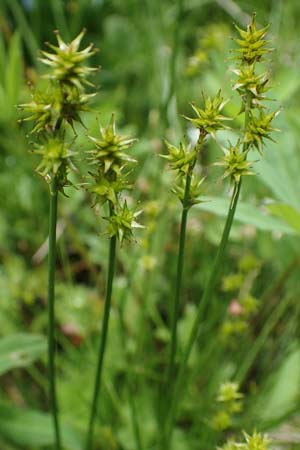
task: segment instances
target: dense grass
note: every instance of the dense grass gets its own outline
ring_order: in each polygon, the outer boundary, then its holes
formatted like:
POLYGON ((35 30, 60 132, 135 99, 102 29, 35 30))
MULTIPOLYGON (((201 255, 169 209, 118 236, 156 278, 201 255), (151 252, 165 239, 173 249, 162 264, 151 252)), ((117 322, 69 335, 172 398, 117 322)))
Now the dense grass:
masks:
MULTIPOLYGON (((101 123, 107 124, 113 110, 123 133, 138 136, 140 140, 131 153, 139 161, 130 176, 139 181, 129 200, 139 200, 144 211, 141 221, 147 227, 136 235, 137 242, 122 245, 117 256, 109 335, 98 420, 95 429, 95 449, 149 450, 156 447, 160 425, 160 412, 164 398, 162 373, 166 371, 169 352, 171 309, 174 293, 177 247, 181 213, 178 201, 170 191, 171 179, 165 164, 158 156, 163 150, 162 138, 177 142, 187 127, 181 115, 189 115, 189 101, 198 101, 202 90, 213 95, 220 85, 233 102, 225 110, 234 120, 235 127, 242 126, 242 116, 238 116, 239 100, 230 90, 232 75, 225 60, 232 45, 229 37, 234 35, 233 21, 244 27, 254 8, 260 24, 271 22, 272 45, 276 50, 272 57, 273 96, 284 109, 276 120, 276 126, 282 130, 266 147, 263 158, 256 166, 257 177, 245 179, 220 282, 205 312, 205 325, 200 328, 199 340, 191 355, 183 394, 174 431, 172 450, 207 450, 223 444, 229 435, 240 437, 242 431, 267 431, 274 440, 274 448, 298 449, 300 445, 298 433, 300 400, 299 291, 300 158, 298 146, 299 124, 299 4, 295 1, 237 2, 132 0, 62 2, 58 0, 24 2, 8 0, 1 3, 0 78, 0 259, 0 322, 1 326, 0 355, 1 392, 0 411, 0 445, 3 450, 53 448, 52 422, 48 414, 45 337, 47 326, 47 273, 48 193, 42 179, 33 173, 38 159, 29 153, 26 135, 31 129, 27 124, 18 125, 16 105, 28 100, 30 93, 27 80, 35 84, 38 79, 37 49, 44 47, 44 41, 53 41, 53 29, 58 28, 65 39, 73 38, 83 27, 87 28, 86 44, 92 41, 101 51, 93 57, 93 65, 101 64, 102 68, 94 79, 101 89, 93 104, 101 123), (220 385, 227 381, 238 382, 244 396, 242 411, 234 415, 229 430, 217 430, 215 419, 222 409, 217 397, 220 385), (242 317, 236 313, 234 300, 251 295, 258 301, 248 301, 249 314, 242 317)), ((86 191, 66 188, 69 198, 60 197, 58 220, 57 299, 58 356, 57 360, 58 392, 63 439, 66 450, 82 450, 88 421, 99 341, 99 327, 103 317, 109 241, 101 235, 103 222, 98 223, 86 191)), ((183 352, 209 275, 223 228, 230 195, 228 185, 219 181, 221 171, 207 167, 219 156, 216 146, 211 140, 205 147, 201 157, 209 182, 206 202, 194 207, 189 214, 178 328, 178 355, 183 352)), ((98 125, 94 113, 87 113, 82 117, 90 135, 97 134, 98 125)), ((78 142, 87 150, 86 130, 77 125, 78 142)), ((82 173, 89 172, 83 161, 77 161, 82 173)), ((83 183, 87 180, 74 175, 74 182, 83 183)))

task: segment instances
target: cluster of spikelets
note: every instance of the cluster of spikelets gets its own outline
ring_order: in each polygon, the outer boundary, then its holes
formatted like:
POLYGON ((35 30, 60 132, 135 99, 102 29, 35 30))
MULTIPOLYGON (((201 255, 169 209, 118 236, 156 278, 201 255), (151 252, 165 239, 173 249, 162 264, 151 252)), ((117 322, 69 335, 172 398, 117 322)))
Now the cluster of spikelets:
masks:
POLYGON ((212 420, 212 427, 217 430, 222 431, 229 429, 233 426, 233 419, 235 415, 241 412, 242 408, 242 402, 243 394, 239 392, 239 387, 236 383, 230 382, 226 382, 221 384, 216 400, 218 405, 218 410, 215 414, 212 420))
POLYGON ((37 137, 33 147, 33 152, 39 154, 42 159, 36 170, 49 182, 54 180, 61 191, 68 183, 67 176, 70 169, 74 167, 71 160, 75 153, 73 149, 75 142, 66 143, 65 135, 66 131, 66 125, 69 124, 73 127, 74 122, 81 122, 80 112, 88 110, 88 103, 95 94, 88 94, 84 87, 92 85, 88 80, 89 75, 98 69, 89 67, 83 63, 96 52, 91 44, 83 50, 78 50, 85 32, 83 31, 69 44, 64 42, 58 32, 56 32, 58 46, 48 45, 53 53, 41 51, 40 61, 49 68, 44 77, 49 81, 45 91, 33 90, 31 103, 19 105, 28 115, 23 121, 34 121, 34 127, 31 133, 37 137))
MULTIPOLYGON (((86 66, 86 60, 92 56, 96 51, 91 44, 81 51, 80 46, 85 31, 83 31, 69 44, 64 42, 58 32, 56 32, 58 46, 47 44, 54 53, 42 51, 40 61, 48 67, 48 71, 43 77, 49 81, 45 91, 33 90, 31 103, 19 105, 28 115, 22 121, 34 121, 34 126, 31 133, 36 135, 36 141, 33 145, 33 152, 41 156, 37 171, 49 182, 55 180, 57 186, 63 193, 63 188, 70 183, 68 179, 68 172, 75 167, 72 160, 76 155, 74 142, 76 137, 74 122, 82 123, 79 113, 89 110, 89 102, 96 93, 87 93, 86 88, 94 85, 87 79, 98 69, 86 66), (66 139, 66 125, 71 125, 74 132, 74 138, 70 143, 66 139)), ((89 189, 94 198, 94 204, 102 205, 108 202, 111 212, 110 217, 106 218, 109 222, 107 229, 109 236, 116 236, 121 240, 131 238, 133 228, 139 227, 135 219, 140 213, 128 208, 126 201, 121 202, 121 195, 123 191, 131 187, 127 180, 127 164, 137 162, 125 152, 137 141, 129 137, 116 134, 114 114, 111 121, 106 128, 100 126, 100 133, 99 137, 88 136, 94 147, 89 153, 89 161, 92 167, 92 176, 93 182, 89 184, 89 189)))
POLYGON ((223 148, 224 158, 215 164, 224 168, 224 178, 228 177, 233 184, 239 183, 242 176, 249 175, 253 175, 251 163, 247 161, 248 152, 254 147, 261 153, 266 139, 272 140, 271 133, 278 130, 272 127, 272 122, 279 112, 266 112, 262 102, 268 99, 266 95, 270 88, 269 83, 269 78, 267 73, 257 73, 257 64, 265 60, 265 57, 273 50, 267 47, 270 42, 264 39, 268 29, 268 26, 261 29, 256 29, 256 19, 254 14, 251 22, 245 31, 236 26, 240 38, 234 40, 238 47, 233 51, 237 54, 232 58, 237 61, 237 67, 232 70, 237 77, 233 87, 242 98, 242 104, 240 112, 244 112, 247 110, 248 117, 246 126, 243 132, 243 137, 233 146, 230 142, 228 148, 223 148))
MULTIPOLYGON (((247 161, 248 152, 255 147, 261 153, 266 139, 272 140, 271 133, 277 130, 271 125, 278 112, 266 112, 263 101, 268 99, 266 95, 269 89, 269 78, 267 73, 256 73, 256 65, 265 59, 272 50, 268 46, 269 41, 264 39, 268 28, 256 29, 255 13, 251 22, 245 31, 236 26, 240 39, 233 39, 238 46, 232 59, 237 60, 237 67, 233 69, 233 73, 238 77, 232 88, 241 96, 242 102, 240 113, 245 112, 246 116, 245 127, 242 131, 242 135, 235 144, 229 143, 229 147, 222 147, 224 156, 214 164, 223 168, 223 178, 228 178, 233 185, 237 186, 240 182, 242 177, 248 175, 254 175, 251 162, 247 161)), ((193 171, 197 160, 197 156, 205 141, 210 136, 215 139, 218 131, 229 129, 226 123, 230 119, 224 116, 221 112, 228 101, 223 99, 220 90, 214 98, 202 96, 202 108, 193 103, 191 105, 196 117, 185 117, 198 131, 199 135, 197 143, 194 147, 181 141, 178 148, 166 141, 168 155, 161 155, 168 160, 170 166, 177 174, 177 181, 173 191, 183 203, 184 201, 184 192, 189 191, 187 202, 190 206, 200 201, 199 196, 202 190, 200 186, 204 180, 194 181, 193 171), (189 182, 187 174, 192 178, 189 182), (190 184, 186 190, 186 182, 190 184)))
POLYGON ((100 127, 100 137, 89 136, 90 141, 94 144, 94 148, 90 152, 90 162, 94 170, 91 173, 92 181, 89 186, 90 191, 94 197, 94 205, 102 205, 109 203, 110 215, 104 218, 108 221, 108 226, 106 230, 110 237, 116 236, 121 242, 124 240, 131 240, 134 228, 139 228, 142 226, 137 223, 136 218, 140 215, 141 211, 137 211, 128 207, 126 199, 122 199, 122 194, 124 190, 128 190, 132 187, 128 181, 128 165, 136 163, 136 160, 129 156, 127 152, 137 140, 127 136, 118 135, 116 132, 114 115, 112 115, 110 123, 106 128, 100 127))
POLYGON ((203 96, 203 107, 201 108, 193 103, 191 105, 196 114, 196 118, 185 117, 185 119, 192 123, 199 131, 199 136, 196 144, 194 147, 190 144, 186 144, 185 140, 179 144, 179 148, 166 141, 165 143, 167 148, 168 155, 160 155, 167 160, 170 166, 176 173, 176 182, 172 190, 182 203, 184 207, 188 208, 197 203, 201 202, 200 197, 203 191, 202 186, 204 178, 197 179, 193 173, 197 160, 198 155, 203 145, 209 136, 215 139, 217 131, 227 129, 226 121, 231 120, 222 115, 221 111, 227 102, 221 96, 220 90, 214 98, 203 96))

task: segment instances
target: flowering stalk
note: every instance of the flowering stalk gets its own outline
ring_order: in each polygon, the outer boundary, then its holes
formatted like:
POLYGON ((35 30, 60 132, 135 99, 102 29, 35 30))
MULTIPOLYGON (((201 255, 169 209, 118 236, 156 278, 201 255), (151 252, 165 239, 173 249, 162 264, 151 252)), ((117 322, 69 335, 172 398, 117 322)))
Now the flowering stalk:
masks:
POLYGON ((56 394, 55 354, 55 312, 54 308, 55 296, 55 274, 56 252, 56 234, 57 212, 57 201, 58 193, 56 177, 54 177, 51 183, 50 190, 50 201, 49 224, 49 241, 48 264, 48 358, 49 380, 49 391, 50 407, 52 411, 55 434, 56 444, 57 450, 61 450, 61 440, 58 416, 58 410, 56 394))
POLYGON ((118 135, 116 132, 114 115, 112 115, 110 123, 106 128, 100 126, 100 138, 89 136, 90 141, 94 144, 95 148, 89 152, 92 166, 96 168, 95 172, 91 173, 92 179, 88 189, 94 197, 94 207, 101 207, 108 202, 110 212, 109 217, 103 217, 108 223, 105 232, 109 235, 110 244, 107 283, 103 317, 96 373, 86 441, 86 450, 91 450, 93 446, 94 432, 95 423, 97 416, 97 407, 101 388, 103 367, 107 341, 113 284, 115 266, 117 241, 131 240, 133 235, 133 229, 141 226, 134 220, 141 212, 128 208, 126 200, 123 201, 121 196, 123 191, 131 187, 126 178, 127 176, 124 171, 128 164, 137 162, 124 151, 134 144, 137 140, 124 136, 118 135))
POLYGON ((76 121, 82 123, 79 113, 88 109, 88 103, 93 94, 86 94, 84 86, 90 84, 85 78, 96 69, 84 66, 83 62, 94 53, 90 44, 85 50, 79 51, 79 46, 84 35, 83 31, 69 44, 65 43, 57 32, 58 47, 48 44, 55 53, 41 52, 42 56, 41 61, 50 67, 50 71, 44 76, 50 81, 45 92, 33 91, 31 102, 19 107, 30 115, 20 121, 34 121, 34 129, 30 132, 36 135, 33 152, 41 156, 41 160, 36 170, 46 181, 50 186, 49 237, 48 279, 48 360, 49 382, 49 397, 55 435, 55 450, 61 450, 62 447, 56 390, 55 349, 55 274, 56 252, 56 233, 58 194, 60 192, 64 193, 65 186, 69 185, 68 174, 74 167, 71 159, 76 154, 65 139, 66 125, 73 125, 76 121))
MULTIPOLYGON (((170 442, 173 425, 180 399, 180 394, 186 374, 190 354, 197 339, 199 328, 206 306, 214 294, 215 288, 219 278, 230 233, 240 193, 243 176, 253 174, 250 170, 251 166, 247 161, 247 154, 251 148, 256 148, 261 152, 265 139, 271 139, 270 132, 274 130, 271 126, 271 122, 277 113, 266 114, 261 103, 265 98, 262 94, 268 90, 266 75, 259 77, 255 74, 255 65, 271 50, 264 47, 268 42, 263 39, 268 27, 258 30, 256 28, 254 15, 252 21, 245 32, 237 28, 242 39, 235 40, 240 47, 236 50, 238 54, 237 58, 240 63, 239 68, 233 72, 239 76, 238 80, 234 87, 242 97, 242 105, 241 112, 245 112, 242 151, 240 141, 233 147, 230 143, 230 148, 224 150, 225 156, 217 165, 224 166, 224 177, 229 177, 233 187, 230 205, 222 236, 213 265, 212 270, 197 310, 192 329, 183 356, 174 388, 172 400, 169 409, 166 426, 167 440, 167 449, 170 442), (242 77, 245 71, 251 74, 251 79, 242 77), (258 115, 254 112, 258 109, 258 115), (248 69, 243 72, 243 68, 248 69)), ((191 120, 197 126, 197 118, 191 120)))
MULTIPOLYGON (((97 413, 97 404, 100 391, 102 375, 103 364, 108 332, 109 319, 111 306, 111 302, 114 274, 115 268, 116 250, 117 236, 115 235, 110 238, 108 271, 107 280, 106 293, 104 307, 104 312, 102 322, 101 336, 95 380, 94 390, 90 415, 87 437, 86 446, 87 450, 92 448, 94 425, 97 413)), ((113 208, 110 206, 110 218, 113 214, 113 208)))
MULTIPOLYGON (((192 108, 197 113, 197 118, 185 118, 195 124, 199 130, 199 137, 194 149, 182 142, 178 148, 167 142, 168 155, 160 155, 168 160, 171 168, 177 172, 177 178, 173 191, 182 204, 182 210, 177 262, 177 271, 175 285, 174 301, 172 305, 171 320, 171 339, 168 365, 166 381, 167 397, 166 405, 172 397, 173 385, 176 378, 177 329, 179 314, 182 280, 184 261, 184 255, 188 212, 193 205, 201 202, 200 197, 202 193, 202 188, 203 178, 198 181, 194 179, 194 171, 198 155, 201 150, 206 138, 210 135, 215 137, 215 133, 219 130, 227 128, 223 123, 228 119, 219 113, 226 103, 221 96, 220 90, 214 99, 203 97, 204 108, 202 109, 192 103, 192 108)), ((165 422, 166 414, 163 410, 163 423, 161 427, 161 448, 166 447, 167 443, 166 423, 165 422)))
POLYGON ((167 378, 167 384, 169 387, 172 383, 175 367, 175 360, 177 344, 177 325, 179 313, 180 298, 182 281, 183 266, 184 260, 185 245, 186 233, 187 219, 189 208, 189 202, 188 202, 192 177, 192 172, 193 168, 192 166, 186 176, 184 197, 182 207, 182 211, 178 252, 177 270, 174 301, 172 314, 171 337, 171 341, 170 358, 168 371, 167 378))

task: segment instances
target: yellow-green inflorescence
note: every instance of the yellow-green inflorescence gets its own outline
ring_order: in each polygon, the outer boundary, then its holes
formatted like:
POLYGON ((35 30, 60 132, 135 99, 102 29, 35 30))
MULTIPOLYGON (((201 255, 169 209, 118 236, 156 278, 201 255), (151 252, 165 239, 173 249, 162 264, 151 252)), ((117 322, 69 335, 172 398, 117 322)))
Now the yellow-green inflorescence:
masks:
MULTIPOLYGON (((234 50, 235 54, 233 59, 237 61, 237 67, 231 69, 237 78, 233 86, 233 90, 238 92, 242 100, 241 113, 247 111, 246 127, 242 131, 242 135, 233 145, 230 141, 228 147, 222 148, 224 155, 215 165, 221 166, 224 171, 223 178, 228 178, 233 185, 239 184, 243 176, 255 174, 251 169, 253 164, 247 161, 249 151, 256 148, 261 154, 266 140, 273 140, 272 133, 277 130, 273 127, 272 123, 279 111, 267 111, 263 103, 271 98, 266 95, 270 89, 268 73, 257 72, 257 65, 266 59, 267 55, 273 50, 268 47, 269 42, 265 38, 268 28, 257 29, 255 15, 254 13, 252 19, 246 30, 236 27, 240 37, 234 40, 238 47, 234 50)), ((176 171, 181 179, 189 172, 192 173, 196 163, 197 155, 207 137, 216 138, 216 132, 228 129, 227 121, 231 119, 222 114, 222 110, 229 100, 224 100, 220 90, 214 98, 207 97, 202 94, 202 108, 193 103, 191 105, 196 117, 183 116, 199 131, 198 142, 194 148, 181 142, 178 148, 166 141, 168 155, 163 155, 169 162, 171 168, 176 171)), ((182 187, 173 189, 174 193, 183 193, 183 181, 179 180, 178 185, 182 187)))
POLYGON ((252 254, 247 254, 239 260, 238 270, 225 276, 222 281, 222 291, 229 294, 231 299, 225 316, 220 327, 220 338, 225 345, 235 349, 239 344, 241 336, 251 332, 251 321, 258 312, 260 305, 260 301, 255 297, 251 293, 254 281, 260 270, 260 263, 252 254))
POLYGON ((199 131, 199 135, 200 139, 205 136, 210 134, 214 139, 216 136, 216 131, 221 130, 228 129, 229 127, 225 125, 225 122, 231 119, 221 114, 221 111, 228 102, 230 100, 224 100, 221 94, 220 90, 214 98, 204 96, 202 93, 203 104, 203 108, 201 108, 194 103, 191 103, 191 106, 197 116, 194 118, 184 116, 187 120, 191 122, 199 131))
POLYGON ((116 130, 114 113, 107 127, 99 126, 99 137, 89 136, 90 141, 94 144, 94 148, 89 151, 90 157, 90 162, 93 168, 91 173, 92 181, 89 185, 89 191, 94 195, 94 205, 102 205, 109 203, 110 213, 109 217, 103 217, 108 221, 108 225, 106 229, 107 234, 111 237, 116 236, 121 242, 124 240, 131 240, 133 236, 133 229, 142 227, 137 223, 136 218, 142 213, 134 208, 129 208, 126 199, 122 199, 122 194, 124 190, 128 190, 132 188, 131 184, 128 181, 128 165, 136 163, 136 160, 126 152, 136 143, 137 139, 117 134, 116 130))
POLYGON ((222 160, 218 162, 214 163, 214 165, 223 167, 224 171, 223 179, 228 177, 233 184, 239 182, 242 176, 249 175, 255 175, 251 170, 253 164, 247 161, 247 153, 242 150, 241 140, 238 140, 235 146, 230 143, 228 148, 223 148, 224 156, 222 160))
POLYGON ((221 447, 218 447, 217 450, 271 450, 269 446, 270 442, 269 438, 265 435, 255 432, 251 435, 244 433, 244 439, 242 442, 238 442, 230 440, 225 444, 221 447))
POLYGON ((269 82, 269 74, 265 72, 257 71, 257 65, 266 59, 267 55, 273 50, 268 47, 269 41, 264 39, 269 26, 257 30, 255 13, 252 19, 246 30, 243 30, 236 26, 238 32, 240 37, 234 40, 238 47, 234 50, 235 56, 232 58, 237 61, 237 66, 231 70, 237 77, 233 86, 233 90, 236 90, 242 99, 241 113, 247 110, 248 118, 246 127, 243 131, 242 137, 234 144, 229 143, 229 148, 223 148, 224 156, 220 161, 215 164, 224 167, 224 178, 228 177, 233 184, 239 183, 242 176, 254 174, 251 169, 253 164, 247 163, 247 157, 250 150, 257 149, 261 154, 266 140, 273 140, 271 133, 277 130, 272 126, 272 122, 278 114, 278 111, 273 112, 267 111, 264 105, 264 101, 269 100, 267 94, 270 89, 269 82))
POLYGON ((58 32, 56 32, 58 46, 55 46, 49 43, 47 44, 54 53, 42 51, 40 61, 49 66, 52 71, 45 76, 48 78, 58 82, 65 87, 75 87, 79 90, 83 90, 84 85, 92 85, 88 80, 88 76, 98 69, 82 65, 89 57, 95 53, 95 49, 93 48, 93 44, 88 45, 85 49, 79 51, 80 44, 85 33, 85 29, 69 44, 65 43, 58 32))
POLYGON ((235 415, 241 412, 242 408, 242 402, 243 394, 239 392, 239 388, 238 384, 231 382, 226 382, 221 384, 216 400, 218 405, 217 410, 212 420, 212 427, 217 430, 223 431, 232 427, 233 423, 233 419, 235 415))
POLYGON ((86 93, 86 86, 92 86, 88 78, 97 68, 88 67, 85 63, 95 52, 91 44, 80 52, 79 48, 85 32, 83 31, 69 44, 64 42, 58 32, 56 32, 58 47, 48 44, 54 53, 42 51, 40 60, 49 68, 44 77, 49 81, 44 91, 33 89, 31 102, 19 106, 28 115, 20 121, 34 121, 34 126, 31 133, 37 137, 33 147, 33 152, 42 156, 42 160, 36 170, 49 182, 55 177, 60 191, 68 183, 67 178, 68 172, 73 166, 70 158, 75 155, 73 138, 72 145, 65 142, 66 125, 74 126, 74 122, 81 122, 80 113, 89 109, 88 105, 95 93, 86 93))
POLYGON ((176 181, 172 191, 186 208, 188 208, 202 201, 200 198, 203 193, 203 184, 204 178, 199 178, 195 176, 194 171, 199 153, 208 136, 210 136, 215 139, 217 131, 230 128, 225 124, 229 119, 220 113, 228 101, 223 99, 220 90, 215 97, 207 97, 202 94, 202 107, 197 106, 195 103, 191 103, 191 106, 196 115, 194 118, 185 116, 182 116, 193 125, 199 132, 197 143, 193 146, 186 143, 185 137, 178 147, 165 140, 165 143, 168 153, 160 156, 168 160, 171 169, 175 171, 176 175, 176 181), (185 196, 187 181, 189 184, 188 195, 185 196), (189 181, 187 177, 191 177, 189 181))

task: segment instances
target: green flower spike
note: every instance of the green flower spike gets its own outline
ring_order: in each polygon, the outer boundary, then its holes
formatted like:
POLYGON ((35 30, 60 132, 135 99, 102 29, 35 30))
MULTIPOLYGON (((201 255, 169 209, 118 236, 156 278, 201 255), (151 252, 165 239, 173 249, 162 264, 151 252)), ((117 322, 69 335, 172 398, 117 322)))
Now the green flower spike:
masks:
POLYGON ((168 155, 159 155, 169 161, 170 168, 174 170, 178 170, 182 174, 187 174, 189 170, 195 163, 197 156, 197 150, 191 150, 190 146, 188 146, 184 143, 180 142, 179 147, 174 146, 165 140, 165 144, 168 151, 168 155))
POLYGON ((119 174, 123 167, 129 162, 136 163, 136 160, 128 156, 124 151, 132 146, 138 140, 125 136, 117 135, 115 128, 115 120, 113 113, 111 119, 109 126, 106 128, 100 127, 101 140, 91 136, 88 136, 90 140, 94 143, 96 147, 94 150, 90 151, 92 163, 99 165, 101 170, 103 169, 104 173, 112 172, 116 174, 119 174))
POLYGON ((246 442, 246 449, 249 450, 268 450, 268 446, 270 442, 270 440, 265 436, 260 434, 255 431, 252 436, 245 433, 244 434, 246 442))
POLYGON ((265 46, 270 42, 264 39, 267 32, 269 25, 261 29, 257 30, 256 25, 256 14, 253 14, 251 23, 247 27, 247 31, 240 29, 236 24, 235 27, 240 35, 241 39, 233 39, 240 47, 234 51, 238 53, 238 56, 234 59, 237 59, 244 63, 251 65, 262 60, 265 55, 273 51, 273 49, 265 48, 265 46))
MULTIPOLYGON (((203 178, 199 180, 192 176, 192 178, 189 193, 188 202, 188 208, 189 208, 196 204, 202 203, 202 200, 200 198, 203 194, 203 190, 202 183, 204 182, 205 178, 203 178)), ((172 192, 176 195, 183 205, 184 205, 185 188, 186 184, 186 178, 182 177, 181 176, 179 184, 177 184, 173 187, 172 192)))
POLYGON ((34 91, 32 95, 32 101, 26 104, 22 104, 18 107, 31 115, 19 121, 35 121, 35 125, 31 133, 38 133, 42 132, 51 133, 55 130, 58 121, 64 119, 72 126, 74 121, 82 123, 79 112, 86 111, 89 109, 87 105, 91 99, 96 94, 81 94, 75 87, 70 87, 66 90, 62 90, 58 88, 51 88, 45 92, 34 91))
POLYGON ((98 70, 98 68, 94 68, 83 66, 82 63, 96 52, 91 44, 83 50, 79 51, 79 47, 82 39, 85 33, 85 29, 69 44, 65 43, 62 39, 58 31, 55 32, 57 37, 58 47, 48 43, 47 44, 55 53, 50 53, 45 51, 41 51, 42 57, 40 61, 47 65, 52 69, 50 73, 46 75, 47 78, 57 81, 68 86, 74 86, 80 90, 82 90, 84 85, 93 85, 86 79, 90 74, 98 70))
POLYGON ((269 135, 274 131, 280 131, 277 129, 273 128, 271 124, 274 118, 278 115, 280 111, 272 112, 267 114, 260 110, 258 118, 252 113, 250 113, 250 119, 248 127, 246 131, 245 138, 245 142, 250 146, 256 147, 259 152, 262 153, 262 149, 264 144, 264 139, 268 139, 275 142, 273 138, 269 135))
POLYGON ((118 202, 118 194, 124 190, 128 190, 132 189, 132 185, 127 182, 126 178, 120 174, 115 180, 111 180, 110 177, 106 177, 105 174, 100 173, 99 175, 91 174, 95 181, 88 189, 95 197, 95 204, 100 203, 98 204, 102 205, 108 201, 116 206, 118 202))
POLYGON ((233 86, 233 89, 238 91, 242 95, 251 94, 251 108, 262 107, 261 101, 270 100, 264 94, 269 90, 268 81, 269 81, 267 73, 260 74, 256 74, 254 65, 247 66, 244 65, 239 68, 231 70, 234 74, 238 76, 238 78, 233 86))
POLYGON ((221 90, 219 90, 217 94, 214 98, 206 97, 202 93, 203 103, 204 105, 203 110, 194 103, 190 103, 197 117, 196 118, 192 118, 184 116, 184 118, 192 123, 195 127, 199 129, 200 133, 200 137, 202 138, 209 134, 214 138, 216 131, 230 128, 224 124, 224 121, 232 120, 224 116, 219 113, 228 102, 230 100, 224 100, 221 96, 221 90))
POLYGON ((247 161, 247 152, 243 152, 241 148, 241 144, 239 140, 235 146, 234 146, 229 143, 229 149, 223 147, 222 149, 225 155, 219 162, 214 163, 215 166, 220 166, 224 167, 224 173, 223 178, 231 177, 230 178, 231 183, 238 183, 242 176, 249 175, 255 175, 253 171, 251 173, 252 163, 247 161))
POLYGON ((131 241, 133 238, 133 230, 137 228, 145 228, 137 222, 136 219, 143 211, 137 211, 134 209, 129 209, 126 200, 123 205, 118 205, 115 210, 115 214, 109 217, 104 217, 109 223, 107 228, 107 232, 110 238, 116 235, 121 243, 125 240, 131 241))
POLYGON ((223 403, 230 402, 238 400, 239 400, 244 397, 242 396, 244 395, 239 392, 239 387, 237 383, 230 382, 226 382, 221 384, 217 398, 217 401, 223 403))
POLYGON ((224 446, 216 448, 218 449, 216 450, 269 450, 269 447, 270 441, 267 436, 263 435, 259 434, 261 433, 254 432, 252 436, 245 433, 244 434, 245 442, 235 442, 231 440, 228 441, 224 446))
POLYGON ((32 133, 39 133, 43 131, 52 132, 60 116, 60 98, 59 91, 55 92, 51 91, 44 92, 34 91, 32 95, 32 100, 30 103, 24 104, 19 105, 19 108, 29 114, 31 114, 27 117, 19 120, 19 122, 28 121, 34 121, 35 125, 31 132, 32 133))
POLYGON ((88 94, 80 93, 77 88, 71 87, 62 91, 61 110, 61 117, 67 121, 73 128, 73 122, 78 122, 84 125, 79 114, 81 112, 85 112, 91 110, 88 106, 90 101, 97 93, 88 94))
POLYGON ((72 163, 71 158, 76 154, 66 145, 67 144, 58 137, 56 138, 52 138, 48 140, 43 144, 36 144, 35 148, 33 152, 42 156, 42 159, 36 170, 41 175, 44 177, 51 177, 51 178, 59 173, 61 178, 65 179, 68 169, 74 167, 72 163))

